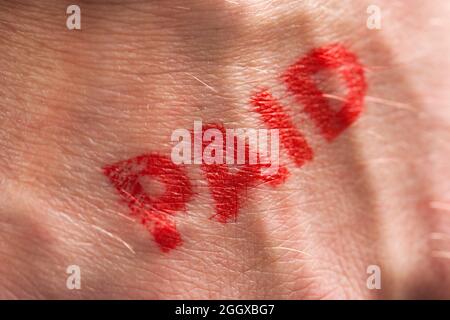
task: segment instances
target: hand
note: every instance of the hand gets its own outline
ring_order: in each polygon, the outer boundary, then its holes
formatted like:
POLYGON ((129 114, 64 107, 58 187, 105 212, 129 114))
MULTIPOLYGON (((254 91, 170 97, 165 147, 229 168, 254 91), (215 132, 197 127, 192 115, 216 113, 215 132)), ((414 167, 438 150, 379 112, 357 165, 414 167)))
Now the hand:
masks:
MULTIPOLYGON (((49 1, 3 1, 0 5, 0 276, 0 298, 130 298, 177 299, 241 298, 246 299, 449 298, 450 210, 450 182, 449 44, 448 39, 450 6, 448 1, 378 1, 383 18, 380 31, 367 28, 369 1, 227 1, 81 2, 81 30, 68 31, 64 22, 67 2, 49 1), (200 165, 186 165, 177 177, 186 177, 192 192, 175 212, 156 212, 169 226, 175 226, 182 242, 164 251, 153 234, 154 222, 142 221, 142 211, 105 174, 105 167, 143 155, 157 154, 169 159, 173 146, 171 136, 175 129, 192 129, 195 120, 221 124, 227 128, 268 128, 249 100, 254 92, 265 87, 283 106, 287 116, 313 151, 313 158, 299 166, 282 145, 279 163, 290 172, 285 181, 274 186, 259 180, 239 191, 237 216, 229 221, 219 221, 212 189, 200 165), (329 142, 317 126, 280 77, 287 68, 316 48, 338 43, 355 55, 362 66, 367 87, 362 111, 351 125, 329 142), (76 264, 81 270, 81 290, 68 290, 66 268, 76 264), (368 266, 379 266, 381 273, 381 290, 367 288, 368 266)), ((348 89, 333 70, 312 75, 316 85, 333 108, 339 109, 348 89)), ((134 179, 143 187, 138 200, 145 194, 157 199, 170 187, 184 186, 187 181, 144 177, 134 179)))

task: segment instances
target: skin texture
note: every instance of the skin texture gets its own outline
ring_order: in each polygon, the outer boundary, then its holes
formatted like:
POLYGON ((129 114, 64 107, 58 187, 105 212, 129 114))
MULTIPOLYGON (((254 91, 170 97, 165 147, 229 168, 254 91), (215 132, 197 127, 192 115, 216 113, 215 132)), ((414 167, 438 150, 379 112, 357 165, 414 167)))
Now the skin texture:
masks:
MULTIPOLYGON (((77 1, 82 13, 82 31, 68 31, 65 25, 67 1, 0 1, 0 298, 151 298, 155 299, 187 298, 366 299, 389 298, 450 298, 450 157, 449 60, 450 4, 447 0, 423 1, 376 1, 382 10, 382 30, 369 30, 366 26, 368 1, 333 0, 221 1, 77 1), (263 85, 280 98, 315 152, 315 159, 298 169, 283 150, 280 161, 292 172, 286 182, 275 189, 262 183, 249 189, 236 222, 223 224, 208 218, 214 214, 214 203, 199 166, 186 168, 195 194, 185 210, 173 217, 184 241, 183 246, 166 254, 161 252, 146 229, 129 215, 129 211, 101 170, 105 165, 153 151, 170 156, 172 131, 178 128, 192 129, 193 121, 220 122, 229 127, 263 128, 264 124, 248 103, 252 92, 263 85), (363 113, 358 120, 332 143, 326 142, 278 78, 286 68, 313 48, 338 41, 356 54, 365 68, 368 89, 363 113), (82 268, 81 290, 66 289, 67 267, 74 264, 82 268), (379 265, 382 273, 382 290, 367 290, 367 266, 379 265)), ((344 93, 330 73, 320 76, 320 87, 334 101, 344 93)), ((158 187, 147 186, 158 194, 158 187)))

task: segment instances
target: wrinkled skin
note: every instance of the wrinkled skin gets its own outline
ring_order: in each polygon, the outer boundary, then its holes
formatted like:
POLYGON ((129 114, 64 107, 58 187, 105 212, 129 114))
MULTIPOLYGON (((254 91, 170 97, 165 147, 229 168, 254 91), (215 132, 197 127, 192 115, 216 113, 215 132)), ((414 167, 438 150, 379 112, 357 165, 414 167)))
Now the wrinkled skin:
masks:
MULTIPOLYGON (((309 0, 163 1, 77 1, 82 13, 82 31, 68 31, 65 25, 67 1, 29 1, 0 1, 0 298, 194 298, 361 299, 384 298, 450 298, 450 157, 449 60, 450 4, 447 0, 421 1, 378 1, 383 15, 381 30, 369 30, 366 25, 368 1, 309 0), (368 90, 363 112, 358 121, 330 144, 323 139, 299 106, 288 96, 284 101, 315 152, 315 160, 297 169, 284 151, 280 158, 292 174, 284 184, 275 188, 261 184, 248 190, 236 222, 224 224, 210 219, 215 207, 199 167, 187 167, 195 194, 184 212, 173 217, 183 238, 183 245, 168 253, 161 252, 146 229, 132 217, 101 170, 102 166, 149 152, 170 155, 170 135, 175 128, 191 128, 195 119, 238 127, 263 127, 258 115, 250 110, 248 101, 251 91, 260 86, 268 87, 276 96, 285 96, 285 88, 277 77, 286 67, 313 48, 338 41, 357 55, 366 69, 368 90), (366 286, 368 265, 379 265, 382 273, 382 290, 369 290, 366 286), (81 267, 81 290, 66 289, 67 267, 74 264, 81 267)), ((325 93, 343 95, 329 77, 320 83, 325 93)))

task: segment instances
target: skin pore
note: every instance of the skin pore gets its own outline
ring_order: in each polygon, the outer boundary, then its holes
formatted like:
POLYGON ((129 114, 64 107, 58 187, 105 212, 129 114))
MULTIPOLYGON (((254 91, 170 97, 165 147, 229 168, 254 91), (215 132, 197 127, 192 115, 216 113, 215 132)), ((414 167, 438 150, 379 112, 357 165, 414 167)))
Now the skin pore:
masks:
MULTIPOLYGON (((82 29, 74 32, 66 29, 66 8, 72 1, 0 1, 0 298, 204 298, 338 299, 343 298, 449 298, 450 246, 450 170, 449 54, 450 8, 448 1, 376 1, 382 12, 382 29, 368 30, 366 9, 373 1, 308 0, 164 1, 78 1, 82 16, 82 29), (191 129, 195 119, 232 128, 267 128, 250 102, 250 96, 263 87, 282 102, 290 118, 314 151, 314 159, 299 167, 282 148, 279 162, 289 170, 289 177, 276 187, 263 183, 254 184, 242 192, 238 218, 226 224, 211 218, 217 208, 201 166, 188 165, 185 171, 194 192, 184 208, 170 217, 182 237, 184 244, 167 253, 162 252, 147 229, 135 219, 101 168, 148 153, 170 156, 172 131, 179 128, 191 129), (286 69, 313 49, 337 42, 356 55, 364 68, 367 85, 363 109, 357 120, 332 142, 325 139, 279 77, 286 69), (68 290, 66 268, 71 265, 81 266, 82 290, 68 290), (366 285, 369 265, 378 265, 382 273, 382 290, 369 290, 366 285)), ((318 85, 336 109, 347 92, 332 71, 315 74, 318 85)), ((144 181, 140 182, 155 196, 164 192, 164 186, 144 181)))

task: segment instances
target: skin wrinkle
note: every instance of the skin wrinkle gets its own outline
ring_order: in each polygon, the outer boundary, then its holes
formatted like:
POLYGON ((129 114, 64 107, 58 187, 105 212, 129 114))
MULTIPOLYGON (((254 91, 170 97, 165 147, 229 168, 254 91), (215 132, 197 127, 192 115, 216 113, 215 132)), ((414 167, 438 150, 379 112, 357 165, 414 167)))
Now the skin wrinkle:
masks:
MULTIPOLYGON (((37 272, 45 272, 45 268, 37 257, 50 256, 56 257, 57 256, 51 242, 47 240, 51 238, 48 234, 47 228, 36 220, 30 219, 26 226, 22 226, 20 218, 16 215, 10 214, 10 222, 19 225, 13 230, 20 235, 25 236, 23 240, 21 237, 15 237, 15 243, 8 242, 6 237, 1 241, 2 245, 2 256, 11 257, 8 261, 15 264, 14 273, 8 273, 8 277, 1 276, 0 281, 2 284, 6 281, 8 283, 23 283, 23 296, 31 297, 35 291, 40 297, 37 284, 33 283, 36 279, 32 276, 37 272), (33 235, 28 239, 33 239, 31 242, 27 240, 26 235, 33 235), (40 239, 42 243, 38 243, 40 239), (20 250, 21 247, 25 250, 20 250)), ((28 205, 23 205, 20 209, 24 211, 34 210, 28 205)), ((1 208, 2 212, 8 212, 9 208, 5 207, 5 203, 2 203, 1 208)), ((7 274, 3 267, 4 264, 0 265, 1 275, 7 274)), ((1 227, 0 237, 6 234, 1 227)))
MULTIPOLYGON (((427 180, 421 170, 417 170, 417 163, 413 162, 413 166, 409 169, 408 176, 414 175, 416 179, 413 187, 419 203, 429 196, 427 191, 431 189, 427 184, 426 180, 427 180)), ((393 78, 396 78, 396 81, 402 83, 401 87, 404 89, 403 95, 412 101, 418 101, 416 105, 420 105, 420 98, 414 93, 413 86, 407 78, 403 76, 403 73, 395 72, 393 78)), ((417 238, 424 238, 431 228, 432 228, 427 218, 422 218, 421 211, 420 207, 417 212, 410 215, 415 219, 408 219, 416 221, 418 217, 420 223, 415 225, 414 231, 420 234, 417 238)), ((404 137, 402 142, 405 146, 416 145, 418 150, 425 148, 419 144, 423 142, 423 137, 416 133, 415 135, 411 135, 408 142, 404 137)), ((380 228, 380 239, 389 239, 389 236, 384 236, 387 230, 386 228, 388 219, 389 220, 393 218, 389 216, 383 216, 380 228)), ((400 293, 398 289, 396 289, 396 282, 392 279, 392 290, 393 296, 390 297, 408 296, 407 292, 408 288, 403 289, 406 291, 400 293)), ((421 122, 419 120, 414 114, 409 113, 401 120, 409 119, 414 122, 416 126, 420 126, 421 122)), ((392 255, 399 257, 398 253, 394 251, 389 252, 392 247, 388 241, 384 245, 387 256, 392 255)), ((390 269, 394 269, 393 273, 395 274, 406 271, 395 270, 400 264, 396 264, 396 259, 392 259, 394 264, 387 267, 390 269)), ((396 60, 393 55, 386 45, 386 53, 387 61, 394 61, 396 60)), ((427 255, 430 249, 426 247, 420 250, 422 254, 427 255)), ((424 262, 423 267, 424 269, 432 267, 428 262, 424 262)), ((434 280, 430 279, 423 279, 424 282, 429 281, 430 283, 430 287, 434 287, 431 284, 434 280)), ((438 271, 437 278, 442 277, 443 273, 438 271)), ((420 160, 420 155, 413 157, 420 160)), ((380 37, 376 37, 378 41, 382 41, 380 37)), ((415 294, 416 290, 408 290, 415 294)), ((435 292, 436 296, 439 296, 440 292, 435 292)), ((397 228, 391 229, 395 233, 397 228)), ((371 78, 369 78, 373 83, 376 82, 371 78)), ((405 190, 409 187, 406 183, 405 190)), ((409 232, 408 237, 412 236, 409 232)), ((428 294, 433 294, 432 292, 428 292, 428 294)), ((377 190, 381 190, 378 186, 377 190)), ((399 112, 401 110, 395 110, 399 112)), ((401 239, 404 241, 407 239, 401 239)))
MULTIPOLYGON (((269 297, 277 291, 281 285, 276 285, 277 282, 275 277, 267 281, 268 285, 267 286, 273 288, 267 291, 266 295, 263 297, 269 297)), ((277 261, 277 253, 272 250, 268 251, 266 248, 265 252, 270 256, 264 257, 260 261, 270 260, 277 261)), ((269 234, 271 233, 267 227, 262 228, 261 226, 257 228, 252 228, 250 229, 256 231, 260 234, 269 234), (265 228, 268 231, 264 231, 265 228)), ((252 208, 256 206, 254 206, 252 201, 247 201, 247 204, 245 204, 245 210, 250 212, 257 210, 252 208)), ((252 24, 246 24, 245 27, 239 29, 240 33, 247 30, 251 32, 252 24)), ((303 295, 307 297, 307 291, 303 292, 300 290, 295 294, 299 296, 303 295)), ((278 268, 277 268, 276 264, 270 264, 273 272, 277 272, 278 268)), ((256 238, 257 242, 261 242, 263 243, 267 241, 266 238, 256 238)), ((277 28, 282 27, 283 21, 279 20, 276 26, 277 28)), ((272 56, 272 52, 265 50, 264 53, 265 55, 272 56)), ((260 254, 257 249, 254 251, 255 259, 260 254)), ((266 30, 272 30, 271 26, 261 26, 266 30)), ((266 272, 268 271, 263 269, 261 270, 255 270, 257 273, 266 272)), ((297 20, 305 20, 305 17, 301 17, 297 20)), ((261 216, 257 221, 261 221, 259 224, 263 221, 261 216)), ((241 100, 248 101, 248 98, 241 98, 241 100)), ((241 40, 240 37, 236 37, 237 41, 241 40)), ((306 275, 307 272, 300 271, 306 275)), ((269 78, 270 76, 265 75, 263 76, 269 78)), ((306 277, 302 275, 301 278, 303 279, 306 277)), ((245 38, 244 33, 241 38, 245 38)), ((267 38, 272 39, 269 35, 267 38)), ((264 37, 260 41, 264 41, 264 37)), ((247 111, 249 108, 247 105, 247 111)), ((235 237, 238 237, 237 233, 235 237)), ((263 32, 262 35, 265 35, 263 32)), ((254 88, 251 88, 252 91, 254 88)), ((254 116, 251 118, 255 118, 254 116)))
MULTIPOLYGON (((354 154, 354 150, 349 151, 351 152, 347 152, 347 154, 352 155, 354 154)), ((368 197, 362 197, 367 200, 368 199, 370 199, 370 196, 366 196, 368 197)), ((313 36, 311 36, 311 38, 316 38, 313 36)), ((305 38, 308 38, 308 36, 305 36, 305 38)), ((348 158, 346 158, 346 161, 348 161, 348 158)), ((347 147, 348 146, 344 147, 347 148, 347 147)), ((351 165, 348 166, 351 167, 351 165)), ((364 176, 363 174, 362 176, 364 176)), ((363 244, 362 246, 364 246, 363 244)), ((314 48, 314 45, 313 46, 314 48)), ((369 206, 370 208, 370 205, 369 206)), ((342 250, 341 251, 342 253, 342 250)))
MULTIPOLYGON (((0 158, 8 166, 11 161, 15 171, 30 167, 28 176, 41 175, 52 167, 52 178, 41 179, 33 188, 41 199, 63 187, 57 200, 48 200, 47 205, 65 209, 72 214, 93 216, 100 227, 116 233, 125 219, 117 214, 126 212, 109 193, 94 190, 86 196, 84 190, 93 184, 99 189, 106 189, 94 167, 119 159, 125 154, 136 155, 160 145, 165 154, 170 148, 165 139, 174 127, 191 127, 193 117, 225 119, 226 125, 239 127, 257 123, 258 117, 249 113, 245 102, 251 89, 266 82, 310 48, 323 43, 323 34, 341 30, 336 38, 347 38, 350 49, 366 60, 367 65, 375 58, 368 54, 365 43, 355 43, 344 23, 317 25, 307 14, 287 14, 281 19, 263 20, 252 28, 252 9, 227 22, 219 13, 230 9, 219 4, 212 9, 204 3, 204 8, 195 7, 176 17, 177 24, 169 34, 159 36, 158 30, 168 30, 160 27, 145 29, 145 24, 125 30, 122 21, 130 11, 137 21, 153 12, 152 8, 141 11, 145 3, 139 1, 121 8, 117 1, 111 15, 92 14, 92 8, 102 8, 97 2, 83 1, 83 29, 81 34, 71 34, 72 51, 65 49, 68 43, 56 40, 69 34, 62 32, 65 24, 54 22, 44 3, 38 7, 49 16, 44 25, 33 24, 30 28, 51 28, 52 20, 58 28, 53 37, 40 36, 41 41, 19 47, 19 51, 37 44, 42 50, 30 50, 34 54, 41 52, 38 62, 33 63, 32 55, 25 55, 33 73, 26 82, 50 88, 51 93, 33 92, 31 88, 24 90, 26 101, 12 116, 1 113, 1 119, 21 117, 34 104, 40 103, 35 111, 27 115, 35 130, 50 121, 56 124, 41 128, 48 136, 50 145, 42 145, 25 164, 20 151, 39 142, 39 137, 23 136, 25 142, 14 151, 15 160, 0 158), (147 99, 152 101, 151 109, 156 116, 152 120, 140 119, 135 115, 147 111, 147 99), (261 66, 263 71, 255 69, 229 72, 236 64, 261 66), (289 43, 301 28, 310 25, 293 48, 289 43), (242 43, 259 30, 263 34, 246 48, 242 43), (186 26, 204 16, 206 11, 209 18, 201 20, 192 34, 186 26), (182 76, 186 72, 197 77, 215 89, 218 95, 188 75, 182 76), (44 102, 50 104, 48 113, 36 122, 44 102), (53 61, 60 61, 60 67, 50 72, 45 69, 53 61), (147 45, 140 45, 138 39, 148 35, 147 45), (166 63, 147 63, 149 57, 166 63), (42 41, 51 39, 55 42, 45 47, 42 41), (83 145, 92 145, 92 149, 78 151, 83 145), (167 47, 152 50, 152 43, 167 47), (117 37, 100 37, 118 31, 117 37), (64 154, 59 163, 53 155, 64 154), (201 31, 210 27, 216 31, 210 33, 201 31), (55 77, 45 81, 46 73, 55 77), (189 66, 179 70, 178 64, 189 66), (223 24, 227 25, 221 30, 215 30, 223 24), (137 37, 124 43, 129 36, 137 37), (73 102, 66 107, 65 99, 73 102), (280 45, 272 48, 279 38, 280 45), (66 138, 71 131, 75 137, 66 138), (241 115, 236 110, 245 110, 241 115)), ((353 232, 349 220, 354 217, 363 221, 376 205, 379 187, 370 186, 378 165, 366 168, 365 164, 374 158, 365 156, 360 136, 371 137, 376 127, 385 132, 377 138, 398 135, 396 130, 386 134, 387 128, 376 120, 381 117, 389 121, 415 118, 398 111, 392 116, 372 111, 378 107, 366 102, 363 118, 340 141, 331 146, 312 141, 320 160, 308 170, 291 170, 297 178, 281 189, 269 191, 271 201, 286 192, 316 185, 314 190, 301 190, 304 196, 271 202, 264 199, 265 186, 261 185, 251 191, 239 224, 209 231, 203 222, 212 203, 206 194, 189 206, 187 215, 179 219, 181 234, 190 240, 195 249, 186 248, 170 258, 160 258, 149 249, 149 241, 146 233, 129 221, 122 228, 133 230, 120 235, 126 242, 132 242, 138 256, 126 263, 122 259, 126 247, 114 251, 115 241, 106 241, 101 247, 113 247, 108 255, 115 263, 102 259, 103 266, 90 266, 99 272, 98 283, 83 295, 111 296, 121 286, 114 281, 116 269, 125 278, 131 264, 149 275, 126 285, 144 296, 165 297, 152 290, 156 284, 148 279, 166 277, 158 283, 174 296, 185 297, 177 288, 196 286, 192 291, 194 297, 226 295, 231 298, 241 295, 252 297, 275 297, 281 292, 296 298, 311 295, 330 297, 347 296, 366 296, 364 270, 368 262, 377 261, 377 257, 370 257, 365 248, 380 237, 377 230, 366 227, 346 236, 346 231, 353 232), (282 260, 298 256, 297 252, 287 251, 283 257, 275 247, 285 241, 286 234, 296 233, 303 228, 298 244, 290 243, 289 248, 303 248, 303 242, 315 243, 314 248, 306 245, 319 266, 314 266, 310 258, 292 275, 280 266, 282 260), (354 185, 344 186, 345 194, 333 190, 337 187, 332 171, 339 174, 356 175, 354 185), (215 235, 209 257, 204 255, 205 245, 195 247, 194 240, 199 229, 207 236, 215 235), (194 281, 195 277, 204 280, 208 264, 229 270, 207 281, 194 281), (344 275, 343 290, 330 288, 327 273, 334 279, 344 275), (194 263, 189 274, 178 264, 191 265, 188 253, 203 263, 194 263), (223 288, 220 278, 235 280, 230 287, 223 288), (344 216, 356 202, 357 211, 350 217, 344 216), (337 164, 331 166, 327 159, 337 155, 337 164), (285 208, 299 208, 291 217, 285 208), (283 226, 282 218, 288 218, 292 227, 283 226), (331 189, 328 196, 323 196, 324 187, 331 189), (299 226, 295 216, 301 216, 303 226, 299 226), (283 288, 283 281, 291 280, 287 288, 283 288), (342 215, 331 214, 343 208, 342 215), (267 239, 276 233, 279 239, 267 239), (271 280, 260 275, 274 275, 271 280), (358 274, 362 279, 349 279, 358 274), (266 203, 273 207, 266 212, 266 203), (265 260, 274 262, 264 266, 265 260), (109 268, 115 271, 105 275, 109 268), (322 252, 331 243, 332 247, 322 252)), ((401 159, 400 150, 404 150, 416 140, 412 134, 409 141, 400 141, 389 150, 389 154, 401 159)), ((401 96, 419 100, 408 87, 407 81, 398 76, 396 87, 406 91, 401 96)), ((165 10, 155 25, 164 27, 168 22, 172 11, 165 10)), ((194 169, 190 175, 200 193, 201 172, 194 169)), ((373 74, 370 86, 376 88, 383 79, 383 74, 373 74)), ((16 139, 17 127, 14 132, 0 133, 1 141, 16 139)), ((308 128, 306 134, 309 140, 318 140, 318 134, 308 128)), ((379 63, 394 59, 385 53, 387 43, 379 63)), ((297 113, 302 108, 290 102, 289 107, 297 113)), ((375 56, 380 48, 376 39, 373 44, 375 56)), ((26 77, 15 80, 17 89, 26 77)), ((1 148, 10 157, 6 142, 1 148)), ((88 257, 97 257, 92 249, 88 257)), ((246 11, 238 6, 236 12, 246 11)), ((389 68, 384 75, 393 74, 389 68)), ((29 40, 31 34, 20 40, 29 40)))
MULTIPOLYGON (((195 37, 196 29, 192 38, 186 38, 182 36, 180 40, 187 41, 186 48, 196 48, 205 46, 212 47, 223 48, 223 52, 213 51, 213 55, 207 50, 207 61, 212 65, 220 66, 227 65, 227 52, 233 48, 233 44, 228 47, 222 47, 220 43, 215 44, 210 37, 203 37, 204 30, 210 30, 219 31, 216 25, 220 25, 222 11, 219 6, 213 13, 217 12, 220 15, 214 15, 207 20, 206 23, 199 23, 198 36, 195 37), (207 39, 208 43, 201 43, 207 39), (212 61, 208 61, 209 57, 212 61), (193 38, 193 43, 190 42, 193 38)), ((233 235, 235 239, 239 239, 244 236, 247 244, 242 248, 241 257, 250 261, 257 260, 261 261, 270 260, 270 253, 265 250, 259 250, 262 248, 257 244, 265 238, 257 238, 253 236, 254 232, 244 232, 246 233, 237 232, 233 235)), ((274 276, 270 277, 264 277, 264 281, 258 281, 258 276, 254 278, 250 273, 250 277, 240 283, 249 283, 249 287, 243 292, 252 292, 252 283, 263 292, 267 292, 273 283, 279 282, 274 276)), ((223 105, 228 105, 230 101, 222 101, 214 102, 217 98, 208 94, 207 95, 209 99, 204 99, 204 101, 211 100, 210 104, 214 114, 216 119, 225 119, 229 118, 229 113, 225 110, 214 108, 214 105, 222 106, 223 105)), ((207 76, 215 74, 214 79, 219 85, 211 85, 215 88, 227 88, 230 81, 220 82, 220 79, 228 80, 225 70, 217 69, 206 72, 207 76), (220 74, 225 74, 221 78, 220 74)), ((246 28, 241 24, 242 19, 238 19, 238 22, 234 21, 232 28, 227 28, 227 34, 239 34, 239 30, 246 28)), ((251 229, 262 235, 266 234, 261 223, 251 228, 251 229)), ((202 64, 196 64, 197 56, 195 56, 194 65, 194 70, 202 70, 202 64)), ((234 111, 231 115, 236 117, 237 124, 232 120, 233 125, 238 125, 239 121, 239 117, 234 111)), ((237 268, 237 278, 242 278, 246 273, 242 274, 238 271, 242 268, 237 268)), ((202 117, 209 116, 205 109, 201 110, 202 117)), ((213 89, 214 94, 215 92, 233 91, 231 90, 213 89)), ((240 259, 238 257, 235 261, 239 264, 240 259)), ((213 37, 212 39, 219 39, 219 37, 213 37)), ((266 265, 267 269, 272 265, 266 265)), ((273 275, 273 268, 272 272, 267 272, 273 275)), ((192 55, 188 51, 187 55, 192 55)), ((192 18, 196 20, 197 16, 192 18)), ((201 80, 202 84, 205 80, 201 80)), ((204 78, 200 75, 199 78, 204 78)))

